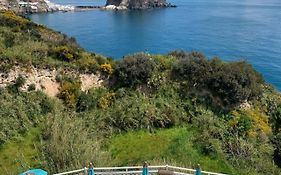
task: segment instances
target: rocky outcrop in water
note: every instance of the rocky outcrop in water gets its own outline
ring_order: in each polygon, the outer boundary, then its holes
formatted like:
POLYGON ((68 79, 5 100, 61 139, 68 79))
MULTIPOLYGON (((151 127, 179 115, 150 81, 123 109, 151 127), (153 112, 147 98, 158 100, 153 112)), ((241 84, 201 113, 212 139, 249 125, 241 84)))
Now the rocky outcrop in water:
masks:
POLYGON ((170 5, 172 4, 166 2, 166 0, 107 0, 105 8, 108 9, 115 9, 119 10, 128 9, 144 9, 151 8, 168 7, 175 7, 174 5, 170 5))

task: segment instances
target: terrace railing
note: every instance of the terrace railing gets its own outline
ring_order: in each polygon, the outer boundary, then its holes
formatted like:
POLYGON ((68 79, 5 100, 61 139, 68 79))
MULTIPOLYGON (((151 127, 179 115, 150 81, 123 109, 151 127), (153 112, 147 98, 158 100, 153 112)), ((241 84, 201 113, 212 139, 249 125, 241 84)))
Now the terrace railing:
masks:
MULTIPOLYGON (((141 175, 142 173, 142 166, 130 166, 126 167, 95 167, 94 170, 95 171, 95 175, 141 175)), ((150 175, 157 175, 159 170, 166 170, 170 171, 174 173, 174 175, 194 175, 196 171, 195 169, 185 168, 167 165, 163 165, 165 166, 148 166, 150 175)), ((59 173, 53 175, 85 175, 87 171, 87 168, 83 168, 77 170, 60 173, 59 173)), ((226 175, 226 174, 211 172, 205 171, 201 171, 202 175, 226 175)))

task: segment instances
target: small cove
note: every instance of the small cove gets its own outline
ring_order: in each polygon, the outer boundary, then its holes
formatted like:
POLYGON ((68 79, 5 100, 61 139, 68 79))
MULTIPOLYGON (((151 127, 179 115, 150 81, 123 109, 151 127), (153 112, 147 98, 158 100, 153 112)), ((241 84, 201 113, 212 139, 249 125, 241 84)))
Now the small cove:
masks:
MULTIPOLYGON (((204 53, 210 58, 217 56, 225 60, 246 60, 252 64, 257 70, 263 74, 267 82, 271 83, 281 91, 281 2, 278 0, 267 0, 269 1, 255 0, 240 1, 234 0, 225 1, 221 0, 170 0, 169 2, 178 6, 177 8, 158 9, 139 11, 106 11, 96 10, 80 12, 55 13, 41 14, 34 14, 30 16, 32 21, 42 24, 76 38, 79 44, 88 51, 94 52, 118 59, 125 55, 137 52, 145 51, 155 54, 165 54, 172 50, 181 49, 188 51, 199 51, 204 53)), ((105 0, 85 0, 81 1, 75 0, 55 0, 54 2, 62 4, 79 5, 101 5, 105 4, 105 0)))

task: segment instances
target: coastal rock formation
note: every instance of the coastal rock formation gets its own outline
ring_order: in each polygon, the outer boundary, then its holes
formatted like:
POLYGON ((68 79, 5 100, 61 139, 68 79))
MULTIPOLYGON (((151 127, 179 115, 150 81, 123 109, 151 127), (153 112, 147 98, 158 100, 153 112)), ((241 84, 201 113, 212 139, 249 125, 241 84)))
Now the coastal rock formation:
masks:
POLYGON ((99 87, 103 84, 103 80, 100 76, 100 74, 80 74, 82 73, 71 71, 73 72, 61 70, 52 69, 54 70, 42 69, 38 69, 34 67, 30 67, 28 70, 18 67, 14 67, 7 73, 1 73, 0 71, 0 88, 4 88, 14 83, 19 76, 23 77, 25 79, 25 83, 24 84, 21 88, 22 91, 28 91, 29 87, 32 85, 34 86, 35 90, 40 90, 44 92, 49 96, 51 97, 55 97, 59 92, 59 84, 56 79, 57 76, 63 73, 65 75, 70 75, 73 77, 78 77, 81 83, 81 89, 82 91, 86 91, 94 87, 99 87))
POLYGON ((38 13, 43 12, 62 11, 70 11, 74 10, 74 7, 72 6, 65 6, 52 3, 50 1, 46 0, 12 0, 14 1, 8 0, 0 0, 0 10, 11 10, 17 13, 38 13))
POLYGON ((45 12, 48 10, 48 6, 46 2, 43 0, 12 0, 14 1, 8 0, 0 0, 0 9, 7 10, 11 10, 17 13, 26 13, 31 12, 29 13, 41 12, 45 12))
POLYGON ((105 8, 108 9, 115 9, 119 10, 128 9, 145 9, 149 8, 166 7, 175 7, 169 3, 166 2, 166 0, 107 0, 105 8))

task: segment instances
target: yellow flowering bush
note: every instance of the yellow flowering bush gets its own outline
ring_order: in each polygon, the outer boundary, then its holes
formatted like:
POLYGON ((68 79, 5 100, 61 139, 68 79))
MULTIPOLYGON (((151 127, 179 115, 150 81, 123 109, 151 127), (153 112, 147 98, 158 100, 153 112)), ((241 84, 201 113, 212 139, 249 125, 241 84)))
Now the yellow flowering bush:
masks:
POLYGON ((107 63, 104 63, 106 64, 102 64, 100 67, 100 70, 105 73, 110 74, 114 73, 113 72, 113 69, 111 64, 107 63))
POLYGON ((58 59, 69 62, 73 61, 75 59, 75 55, 71 49, 70 49, 66 46, 59 46, 53 49, 54 56, 55 55, 58 59))
POLYGON ((59 88, 59 93, 58 97, 63 100, 65 104, 69 107, 75 107, 77 101, 79 96, 80 92, 81 83, 79 82, 63 82, 59 88))
POLYGON ((103 109, 105 109, 109 107, 113 100, 115 96, 115 93, 107 92, 109 93, 107 93, 102 97, 99 99, 98 106, 103 109))
POLYGON ((2 11, 0 14, 2 16, 2 20, 0 21, 0 25, 17 26, 25 26, 27 24, 32 23, 29 20, 22 17, 16 15, 14 12, 10 11, 2 11))

